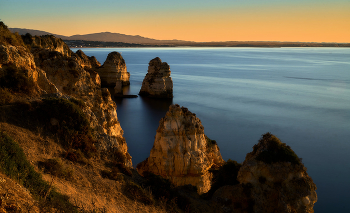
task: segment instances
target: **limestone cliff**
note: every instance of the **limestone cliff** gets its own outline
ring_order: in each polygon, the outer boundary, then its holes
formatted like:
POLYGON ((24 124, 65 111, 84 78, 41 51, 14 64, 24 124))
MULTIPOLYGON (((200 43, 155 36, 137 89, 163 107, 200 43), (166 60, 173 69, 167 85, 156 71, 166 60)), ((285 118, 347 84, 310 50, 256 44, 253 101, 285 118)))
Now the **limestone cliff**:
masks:
POLYGON ((33 51, 36 49, 50 49, 50 50, 59 52, 64 55, 70 57, 73 53, 68 46, 64 43, 62 39, 54 37, 53 35, 36 36, 32 36, 29 34, 25 34, 27 35, 22 36, 22 38, 25 44, 30 47, 33 51))
POLYGON ((162 62, 160 58, 156 57, 149 62, 148 71, 143 81, 141 89, 139 93, 139 95, 157 98, 172 98, 173 96, 173 84, 172 79, 170 76, 171 73, 169 65, 165 62, 162 62))
POLYGON ((186 108, 175 105, 171 105, 164 118, 160 120, 153 147, 148 158, 144 161, 136 166, 139 173, 150 172, 168 179, 177 186, 190 184, 196 186, 199 193, 205 193, 210 189, 212 176, 208 169, 221 165, 223 161, 217 144, 209 140, 204 133, 204 128, 198 118, 186 108))
POLYGON ((31 94, 35 93, 39 95, 57 93, 56 96, 72 96, 85 102, 85 106, 83 110, 90 122, 90 125, 94 131, 99 150, 105 152, 116 149, 124 155, 127 160, 126 165, 131 166, 131 158, 127 151, 127 146, 123 135, 123 131, 117 118, 116 105, 112 100, 109 91, 100 87, 99 75, 95 73, 87 71, 98 66, 98 62, 93 58, 88 58, 82 51, 75 54, 69 50, 68 46, 58 39, 53 36, 31 37, 28 33, 25 37, 28 41, 24 43, 30 47, 24 45, 20 46, 12 46, 5 43, 0 44, 0 78, 10 82, 11 78, 19 82, 23 81, 31 89, 26 94, 31 94))
POLYGON ((304 166, 301 161, 288 145, 283 143, 276 137, 270 133, 266 133, 253 148, 253 152, 247 154, 246 158, 239 171, 237 179, 240 184, 233 186, 225 186, 216 191, 214 195, 214 200, 220 201, 224 200, 229 201, 225 203, 234 204, 225 207, 235 212, 254 212, 258 213, 279 212, 288 212, 309 213, 313 212, 314 203, 317 201, 316 186, 308 175, 304 166))
POLYGON ((22 46, 0 45, 0 78, 3 77, 8 79, 13 78, 17 79, 22 78, 26 79, 26 85, 22 84, 19 86, 23 87, 26 86, 33 94, 52 93, 58 93, 59 91, 54 84, 53 84, 48 80, 44 71, 37 67, 36 67, 33 55, 29 52, 28 52, 26 48, 22 46))
POLYGON ((101 77, 102 85, 109 87, 115 87, 117 83, 123 86, 128 85, 130 84, 129 79, 130 81, 130 74, 131 73, 127 72, 127 68, 124 60, 120 53, 116 52, 113 52, 109 53, 106 60, 103 65, 99 68, 98 67, 97 71, 101 77))
POLYGON ((101 65, 94 56, 88 57, 82 50, 78 50, 75 54, 72 54, 72 58, 73 57, 78 61, 79 65, 83 67, 90 75, 90 76, 95 84, 97 85, 101 85, 101 79, 97 72, 96 71, 101 65))
POLYGON ((126 155, 128 160, 127 165, 131 165, 131 158, 127 151, 127 146, 123 135, 123 131, 118 120, 116 110, 116 104, 112 100, 108 89, 101 89, 96 77, 91 77, 90 72, 86 71, 81 65, 82 62, 75 57, 68 57, 58 52, 47 49, 43 49, 34 51, 36 65, 45 70, 49 80, 56 85, 59 90, 64 94, 78 98, 84 101, 86 105, 85 112, 88 117, 89 117, 91 126, 96 132, 98 136, 99 146, 100 149, 106 151, 112 148, 116 148, 126 155))

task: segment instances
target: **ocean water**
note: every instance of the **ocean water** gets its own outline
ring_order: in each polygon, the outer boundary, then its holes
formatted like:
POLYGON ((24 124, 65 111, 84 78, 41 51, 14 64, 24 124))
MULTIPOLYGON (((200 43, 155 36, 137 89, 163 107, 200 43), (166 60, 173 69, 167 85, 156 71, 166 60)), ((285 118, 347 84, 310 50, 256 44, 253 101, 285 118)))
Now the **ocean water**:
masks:
POLYGON ((174 86, 174 98, 170 100, 160 100, 143 98, 127 99, 115 99, 118 107, 117 112, 133 161, 134 166, 148 157, 153 144, 159 121, 165 114, 170 104, 175 103, 188 108, 192 112, 201 120, 208 137, 217 141, 224 159, 231 159, 242 163, 246 155, 258 141, 262 134, 270 132, 290 146, 303 161, 309 174, 317 185, 318 202, 314 205, 315 212, 350 212, 348 203, 350 187, 350 48, 87 48, 82 50, 89 56, 94 55, 103 64, 109 52, 116 51, 121 53, 126 62, 127 68, 131 75, 131 86, 125 89, 125 93, 138 94, 150 60, 156 57, 169 64, 174 86))

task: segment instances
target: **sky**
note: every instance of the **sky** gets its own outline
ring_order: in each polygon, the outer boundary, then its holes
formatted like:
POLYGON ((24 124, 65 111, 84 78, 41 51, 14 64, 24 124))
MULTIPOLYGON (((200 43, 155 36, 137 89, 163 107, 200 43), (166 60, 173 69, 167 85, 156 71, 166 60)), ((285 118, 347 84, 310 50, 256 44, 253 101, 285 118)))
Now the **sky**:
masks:
POLYGON ((0 19, 8 26, 14 28, 23 28, 40 30, 67 36, 103 32, 120 33, 130 35, 139 35, 145 37, 163 40, 170 40, 174 39, 200 42, 221 41, 285 41, 308 42, 343 42, 350 43, 350 0, 207 0, 178 0, 174 1, 166 0, 66 0, 55 1, 49 0, 0 0, 0 19))

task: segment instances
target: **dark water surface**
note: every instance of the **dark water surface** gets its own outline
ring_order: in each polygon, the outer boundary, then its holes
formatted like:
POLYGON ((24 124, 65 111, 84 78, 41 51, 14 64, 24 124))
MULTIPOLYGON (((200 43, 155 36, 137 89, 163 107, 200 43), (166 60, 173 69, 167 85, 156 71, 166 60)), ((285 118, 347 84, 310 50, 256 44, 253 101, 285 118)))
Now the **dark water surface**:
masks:
POLYGON ((290 146, 302 160, 317 186, 318 202, 314 205, 315 212, 350 212, 349 198, 350 186, 350 48, 344 48, 102 48, 104 49, 90 48, 82 50, 89 56, 94 55, 103 64, 109 52, 116 51, 121 52, 131 76, 131 86, 125 92, 131 94, 138 94, 150 60, 158 56, 170 65, 174 88, 174 100, 163 101, 138 97, 134 99, 116 99, 118 116, 135 166, 149 156, 160 119, 164 116, 170 104, 175 103, 186 107, 201 120, 207 136, 217 141, 224 159, 230 159, 242 162, 263 133, 270 132, 274 134, 290 146))

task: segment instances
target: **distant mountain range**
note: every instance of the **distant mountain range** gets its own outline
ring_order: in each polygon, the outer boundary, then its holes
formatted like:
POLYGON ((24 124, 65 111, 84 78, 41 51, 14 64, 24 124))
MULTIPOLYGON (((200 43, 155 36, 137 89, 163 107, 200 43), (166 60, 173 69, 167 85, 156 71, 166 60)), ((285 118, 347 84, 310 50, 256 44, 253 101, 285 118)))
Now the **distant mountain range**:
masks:
POLYGON ((89 41, 112 42, 121 42, 125 43, 144 44, 166 44, 189 43, 195 43, 193 42, 184 41, 176 40, 158 40, 144 37, 137 35, 136 36, 117 33, 105 32, 89 34, 81 35, 66 36, 60 35, 38 30, 18 28, 9 28, 11 32, 17 32, 21 35, 23 35, 27 33, 29 33, 34 36, 35 35, 39 36, 44 35, 51 34, 63 40, 82 40, 89 41))
POLYGON ((37 30, 30 29, 16 28, 9 28, 11 32, 17 32, 21 35, 28 33, 39 36, 44 35, 51 34, 65 41, 71 47, 134 47, 136 44, 140 46, 181 46, 204 47, 350 47, 350 43, 327 43, 305 42, 289 42, 267 41, 237 41, 215 42, 197 42, 177 40, 158 40, 144 37, 137 35, 128 35, 117 33, 105 32, 81 35, 65 36, 37 30))

